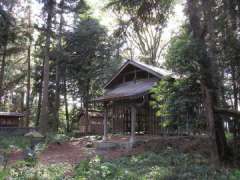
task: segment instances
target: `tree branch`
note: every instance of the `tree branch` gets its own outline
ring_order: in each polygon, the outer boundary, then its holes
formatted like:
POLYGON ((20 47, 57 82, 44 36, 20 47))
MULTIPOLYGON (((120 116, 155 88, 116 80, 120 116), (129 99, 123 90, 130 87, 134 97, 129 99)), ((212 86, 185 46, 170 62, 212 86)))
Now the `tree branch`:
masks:
POLYGON ((216 107, 214 109, 216 113, 220 113, 220 114, 229 116, 233 117, 240 118, 240 111, 229 109, 216 107))

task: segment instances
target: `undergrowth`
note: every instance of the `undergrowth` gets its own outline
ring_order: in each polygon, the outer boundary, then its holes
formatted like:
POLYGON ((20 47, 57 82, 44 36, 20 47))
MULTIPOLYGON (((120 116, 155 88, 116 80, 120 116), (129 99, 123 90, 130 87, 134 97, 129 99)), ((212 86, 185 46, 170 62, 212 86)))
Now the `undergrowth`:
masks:
POLYGON ((75 171, 75 175, 74 179, 78 179, 80 180, 84 179, 95 180, 110 180, 114 179, 121 180, 159 180, 215 180, 236 180, 240 179, 240 171, 236 170, 220 169, 216 170, 210 167, 208 160, 200 155, 196 154, 193 155, 176 152, 171 150, 168 150, 161 153, 156 154, 150 152, 135 156, 129 157, 124 157, 117 160, 111 161, 104 161, 98 156, 90 160, 86 160, 82 162, 76 167, 75 171))
POLYGON ((13 149, 11 148, 26 149, 24 148, 29 147, 30 143, 29 139, 23 136, 0 136, 0 149, 13 149))
MULTIPOLYGON (((216 169, 212 168, 207 158, 197 153, 187 154, 169 148, 159 153, 147 152, 143 154, 125 157, 109 161, 105 160, 98 156, 94 158, 82 161, 74 169, 69 165, 66 164, 44 165, 34 161, 20 161, 15 164, 10 166, 5 169, 0 170, 0 180, 6 179, 17 180, 60 180, 66 179, 87 180, 240 180, 240 169, 230 169, 226 168, 216 169), (73 177, 66 177, 66 172, 73 172, 73 177)), ((18 137, 5 137, 0 139, 0 144, 2 148, 8 148, 13 145, 23 149, 29 145, 26 138, 18 137)), ((51 135, 53 136, 48 136, 45 143, 36 146, 36 150, 40 152, 44 149, 47 144, 46 142, 51 143, 55 143, 56 142, 61 143, 69 139, 69 137, 60 135, 51 135)))

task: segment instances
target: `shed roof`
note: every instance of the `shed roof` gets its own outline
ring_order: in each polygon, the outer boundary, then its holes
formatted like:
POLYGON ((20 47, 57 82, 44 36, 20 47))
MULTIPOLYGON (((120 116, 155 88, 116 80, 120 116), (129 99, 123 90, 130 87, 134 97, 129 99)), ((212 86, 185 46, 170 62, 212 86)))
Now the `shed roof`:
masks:
POLYGON ((135 81, 131 81, 126 83, 121 84, 117 86, 113 89, 106 91, 106 93, 102 96, 96 99, 96 101, 105 101, 121 99, 133 98, 141 96, 149 93, 149 91, 156 83, 156 79, 145 79, 147 80, 142 80, 134 82, 135 81))
POLYGON ((7 117, 23 117, 24 116, 23 113, 13 112, 0 112, 0 118, 1 116, 4 117, 2 116, 7 117))

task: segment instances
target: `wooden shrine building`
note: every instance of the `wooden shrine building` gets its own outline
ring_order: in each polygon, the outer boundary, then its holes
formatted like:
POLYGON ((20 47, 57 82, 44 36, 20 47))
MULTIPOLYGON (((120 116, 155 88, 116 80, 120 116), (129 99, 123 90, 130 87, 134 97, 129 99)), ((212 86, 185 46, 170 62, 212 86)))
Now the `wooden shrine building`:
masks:
POLYGON ((122 133, 131 135, 130 138, 130 142, 133 143, 135 139, 135 134, 141 134, 156 135, 161 134, 161 126, 159 125, 161 122, 161 118, 156 116, 156 114, 149 104, 150 98, 150 91, 155 84, 165 76, 171 76, 171 73, 163 69, 148 65, 139 62, 128 60, 122 66, 118 71, 106 85, 104 88, 105 92, 103 96, 96 99, 96 101, 104 104, 104 139, 106 141, 108 132, 115 133, 122 133))
POLYGON ((22 113, 14 112, 0 112, 0 128, 5 128, 12 127, 17 128, 21 126, 21 121, 24 115, 22 113))

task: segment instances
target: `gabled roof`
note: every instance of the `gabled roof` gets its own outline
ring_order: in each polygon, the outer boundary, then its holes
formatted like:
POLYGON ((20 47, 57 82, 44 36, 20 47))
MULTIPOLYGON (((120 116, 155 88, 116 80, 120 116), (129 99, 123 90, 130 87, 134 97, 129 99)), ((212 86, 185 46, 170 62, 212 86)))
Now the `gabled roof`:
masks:
POLYGON ((108 81, 104 88, 106 88, 110 85, 112 81, 118 77, 121 73, 128 65, 132 65, 138 68, 148 72, 156 77, 160 79, 163 76, 172 76, 173 74, 171 72, 161 68, 145 64, 146 63, 142 63, 137 61, 129 60, 127 60, 121 67, 118 71, 112 78, 110 81, 108 81))
POLYGON ((103 102, 106 101, 128 99, 137 98, 141 96, 143 96, 150 93, 150 91, 159 80, 160 79, 164 76, 174 76, 172 73, 164 69, 145 64, 140 62, 129 60, 127 60, 121 67, 118 71, 107 84, 106 83, 105 90, 106 90, 103 96, 96 98, 95 101, 103 102), (112 89, 108 88, 114 80, 120 76, 121 74, 129 65, 131 65, 149 73, 155 76, 148 79, 144 79, 135 81, 131 81, 122 83, 115 85, 112 89))
POLYGON ((104 101, 124 99, 130 98, 128 97, 134 98, 148 94, 150 89, 156 84, 156 79, 147 79, 149 80, 145 80, 135 81, 137 82, 132 81, 125 83, 119 85, 113 89, 107 91, 104 95, 100 97, 95 99, 95 101, 104 101))

